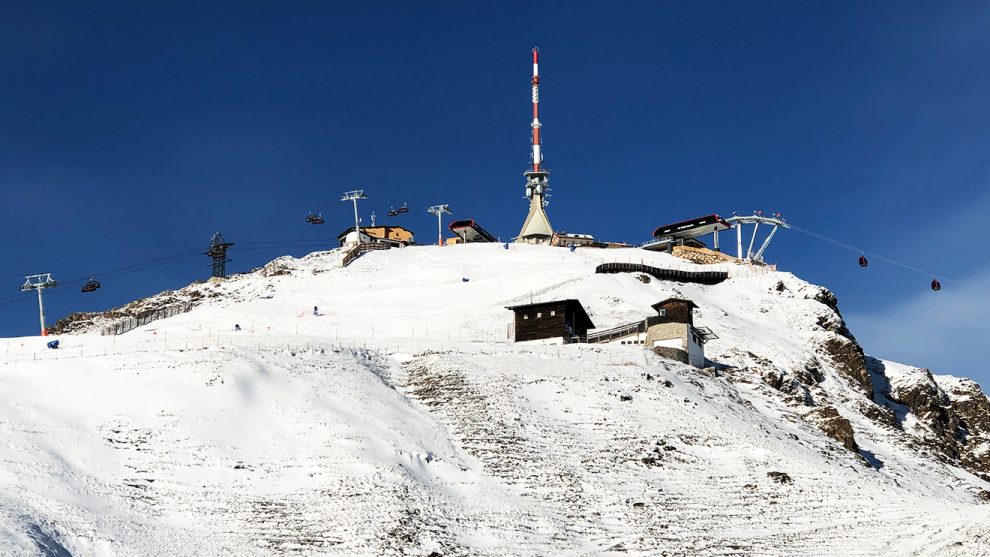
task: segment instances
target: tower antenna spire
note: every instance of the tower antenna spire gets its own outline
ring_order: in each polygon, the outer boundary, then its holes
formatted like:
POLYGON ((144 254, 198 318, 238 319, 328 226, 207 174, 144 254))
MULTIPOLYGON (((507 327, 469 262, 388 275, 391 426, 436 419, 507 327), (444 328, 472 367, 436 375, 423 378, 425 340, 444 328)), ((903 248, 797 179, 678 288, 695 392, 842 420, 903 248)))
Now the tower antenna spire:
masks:
POLYGON ((515 241, 530 243, 548 243, 554 234, 545 211, 549 171, 541 165, 543 161, 541 130, 542 125, 539 119, 539 49, 535 46, 532 51, 533 69, 531 84, 533 119, 531 125, 531 168, 523 174, 526 178, 525 196, 530 200, 530 209, 521 231, 515 241))

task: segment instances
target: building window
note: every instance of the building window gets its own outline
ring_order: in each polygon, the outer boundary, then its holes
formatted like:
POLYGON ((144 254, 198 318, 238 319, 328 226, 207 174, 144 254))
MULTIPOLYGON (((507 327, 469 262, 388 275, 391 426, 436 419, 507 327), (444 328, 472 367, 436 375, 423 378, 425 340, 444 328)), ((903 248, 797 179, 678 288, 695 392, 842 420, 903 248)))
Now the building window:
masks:
POLYGON ((551 316, 555 316, 555 310, 551 310, 550 315, 551 316))
POLYGON ((538 312, 536 315, 536 318, 541 318, 542 316, 542 312, 538 312))
POLYGON ((524 320, 528 320, 528 314, 524 314, 523 317, 524 320))
POLYGON ((665 309, 659 309, 658 312, 659 316, 666 316, 667 314, 667 310, 665 309))

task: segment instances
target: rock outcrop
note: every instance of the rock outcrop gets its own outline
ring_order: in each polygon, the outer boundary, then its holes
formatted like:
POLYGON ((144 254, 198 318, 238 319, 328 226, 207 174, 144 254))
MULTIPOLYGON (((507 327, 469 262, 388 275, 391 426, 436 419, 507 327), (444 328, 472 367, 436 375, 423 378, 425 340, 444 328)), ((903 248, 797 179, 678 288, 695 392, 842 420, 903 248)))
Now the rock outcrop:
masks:
POLYGON ((953 415, 958 428, 956 438, 960 445, 959 450, 962 465, 986 478, 990 477, 990 400, 983 392, 979 384, 972 380, 947 376, 935 376, 935 381, 945 394, 948 400, 948 412, 953 415))
POLYGON ((886 383, 882 392, 876 394, 877 402, 892 407, 900 422, 905 425, 906 412, 910 412, 917 421, 905 429, 917 442, 920 447, 930 450, 943 459, 956 464, 990 481, 990 401, 977 383, 968 379, 935 375, 926 369, 872 360, 873 373, 880 380, 886 383))
POLYGON ((826 406, 815 409, 806 416, 812 423, 816 424, 823 433, 837 441, 850 451, 857 452, 859 448, 854 436, 854 433, 850 421, 840 415, 837 409, 831 406, 826 406))
POLYGON ((819 344, 819 352, 831 361, 835 369, 863 391, 868 398, 872 399, 874 394, 873 383, 866 365, 865 353, 848 328, 839 311, 837 297, 828 289, 817 286, 815 294, 807 296, 824 305, 831 310, 820 315, 815 323, 829 335, 819 344))

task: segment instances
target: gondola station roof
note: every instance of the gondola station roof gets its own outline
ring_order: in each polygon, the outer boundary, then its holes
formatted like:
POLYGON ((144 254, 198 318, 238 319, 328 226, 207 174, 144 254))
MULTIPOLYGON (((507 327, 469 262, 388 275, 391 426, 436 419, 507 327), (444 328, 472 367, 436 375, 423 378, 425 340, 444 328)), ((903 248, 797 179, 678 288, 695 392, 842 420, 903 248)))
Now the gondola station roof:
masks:
POLYGON ((668 237, 682 239, 688 239, 716 232, 730 229, 731 225, 716 214, 709 215, 658 227, 654 230, 653 235, 656 238, 664 238, 668 237))
POLYGON ((458 236, 464 243, 483 242, 496 242, 497 240, 493 235, 479 225, 471 218, 466 220, 458 220, 450 223, 449 230, 458 236))

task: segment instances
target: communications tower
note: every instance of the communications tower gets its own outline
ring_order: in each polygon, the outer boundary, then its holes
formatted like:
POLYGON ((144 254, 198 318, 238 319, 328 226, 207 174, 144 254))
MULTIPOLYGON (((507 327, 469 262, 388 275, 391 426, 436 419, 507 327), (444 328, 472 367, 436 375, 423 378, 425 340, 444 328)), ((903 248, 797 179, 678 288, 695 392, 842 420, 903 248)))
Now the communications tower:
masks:
POLYGON ((533 112, 532 129, 531 168, 524 173, 526 180, 525 196, 530 200, 529 213, 515 242, 534 243, 548 243, 552 238, 553 230, 545 211, 548 182, 549 170, 542 166, 543 158, 541 148, 541 125, 538 114, 539 96, 538 54, 539 50, 534 47, 532 51, 533 55, 533 75, 531 80, 533 112))

